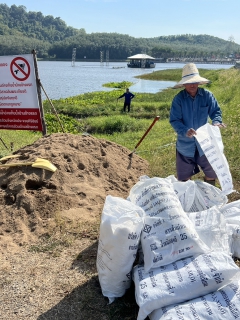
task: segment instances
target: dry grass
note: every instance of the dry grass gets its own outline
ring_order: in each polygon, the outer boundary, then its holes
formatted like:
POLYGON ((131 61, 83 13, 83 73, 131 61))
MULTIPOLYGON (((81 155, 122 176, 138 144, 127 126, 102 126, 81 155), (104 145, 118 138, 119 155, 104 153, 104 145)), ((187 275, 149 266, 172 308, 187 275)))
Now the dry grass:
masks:
POLYGON ((0 288, 1 292, 0 303, 1 304, 0 315, 0 320, 36 320, 81 320, 85 319, 98 320, 132 320, 137 318, 138 308, 135 302, 134 291, 134 287, 130 288, 124 297, 118 299, 109 306, 108 300, 102 295, 96 269, 97 239, 99 224, 99 220, 92 224, 85 223, 80 225, 72 222, 70 223, 60 217, 58 212, 56 218, 57 224, 55 228, 50 227, 46 236, 36 243, 21 248, 14 254, 6 253, 1 256, 0 275, 0 288))

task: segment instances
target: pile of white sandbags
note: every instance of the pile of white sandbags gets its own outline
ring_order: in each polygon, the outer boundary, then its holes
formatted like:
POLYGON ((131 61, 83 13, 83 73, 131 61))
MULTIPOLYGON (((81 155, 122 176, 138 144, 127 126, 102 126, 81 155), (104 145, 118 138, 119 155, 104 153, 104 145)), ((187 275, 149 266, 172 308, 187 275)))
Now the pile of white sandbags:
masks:
POLYGON ((229 233, 232 237, 232 244, 231 251, 234 257, 240 258, 240 200, 237 200, 225 205, 220 208, 220 210, 224 216, 229 230, 229 233))
POLYGON ((240 279, 233 279, 235 280, 217 291, 199 297, 180 304, 175 304, 165 307, 154 310, 149 316, 149 320, 163 320, 161 319, 170 320, 177 320, 181 319, 194 320, 198 319, 211 320, 221 320, 240 319, 240 279))
POLYGON ((128 201, 117 197, 107 196, 103 209, 100 230, 97 258, 97 265, 98 275, 103 295, 108 297, 110 303, 116 298, 124 295, 126 291, 131 285, 132 277, 131 278, 133 264, 136 258, 138 247, 143 226, 143 211, 140 207, 136 206, 128 201))
POLYGON ((228 284, 230 279, 233 278, 238 271, 238 268, 229 255, 222 253, 213 252, 209 254, 202 254, 197 257, 190 257, 178 260, 167 265, 161 268, 154 268, 147 272, 144 271, 144 267, 139 265, 134 267, 133 278, 135 285, 135 290, 136 301, 139 306, 138 320, 143 320, 154 310, 185 301, 213 292, 228 284))
POLYGON ((127 200, 115 197, 107 196, 105 204, 103 208, 97 257, 97 267, 99 279, 103 295, 111 302, 116 298, 123 296, 133 280, 135 285, 135 293, 136 301, 139 307, 138 320, 144 320, 148 315, 151 320, 170 319, 225 319, 220 317, 223 313, 224 307, 226 315, 233 314, 228 319, 235 319, 233 315, 239 311, 233 312, 228 300, 229 295, 237 301, 240 296, 239 286, 240 282, 239 269, 232 258, 240 249, 237 250, 237 239, 240 239, 240 203, 227 204, 228 199, 218 188, 200 181, 179 182, 172 176, 165 178, 150 178, 144 175, 131 189, 127 200), (198 306, 195 311, 193 306, 197 300, 198 306), (220 302, 219 293, 226 304, 220 302), (208 318, 203 314, 209 313, 208 318), (215 311, 219 312, 218 318, 215 311), (194 316, 190 317, 191 311, 194 316))

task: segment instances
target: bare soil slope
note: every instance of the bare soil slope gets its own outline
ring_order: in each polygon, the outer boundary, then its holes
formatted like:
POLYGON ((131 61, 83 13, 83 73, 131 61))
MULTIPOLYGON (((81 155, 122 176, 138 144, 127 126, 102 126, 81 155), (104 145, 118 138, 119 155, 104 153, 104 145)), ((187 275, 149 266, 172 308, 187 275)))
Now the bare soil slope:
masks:
POLYGON ((127 197, 129 190, 138 180, 140 176, 148 173, 148 163, 136 155, 133 156, 130 164, 129 150, 114 143, 89 136, 78 136, 70 134, 54 134, 43 137, 34 143, 14 152, 20 157, 6 160, 5 164, 21 162, 33 162, 38 158, 47 159, 57 167, 57 172, 53 172, 39 168, 34 168, 30 165, 5 168, 0 168, 0 248, 5 251, 16 244, 21 245, 35 241, 49 229, 49 224, 54 224, 54 218, 59 214, 67 219, 91 222, 101 214, 106 195, 111 194, 112 196, 127 197))

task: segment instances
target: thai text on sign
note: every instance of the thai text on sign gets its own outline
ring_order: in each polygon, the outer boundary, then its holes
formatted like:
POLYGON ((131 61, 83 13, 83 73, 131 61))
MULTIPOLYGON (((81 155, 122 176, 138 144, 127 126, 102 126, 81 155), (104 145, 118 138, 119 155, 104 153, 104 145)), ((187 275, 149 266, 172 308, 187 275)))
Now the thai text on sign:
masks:
POLYGON ((42 120, 37 92, 37 88, 34 64, 34 58, 32 54, 26 54, 19 56, 1 56, 0 59, 0 129, 19 130, 25 130, 42 131, 42 120))

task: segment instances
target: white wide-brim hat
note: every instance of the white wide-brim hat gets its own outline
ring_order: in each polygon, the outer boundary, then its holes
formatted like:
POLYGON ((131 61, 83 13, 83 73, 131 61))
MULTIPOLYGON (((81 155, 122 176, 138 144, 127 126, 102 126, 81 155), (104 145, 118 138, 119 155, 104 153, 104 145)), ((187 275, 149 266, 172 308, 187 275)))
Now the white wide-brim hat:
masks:
POLYGON ((184 66, 182 72, 182 80, 177 83, 173 88, 179 88, 184 87, 184 84, 188 84, 197 83, 201 85, 202 84, 206 84, 210 82, 211 81, 207 79, 200 76, 199 73, 199 72, 195 64, 193 63, 189 63, 184 66))

